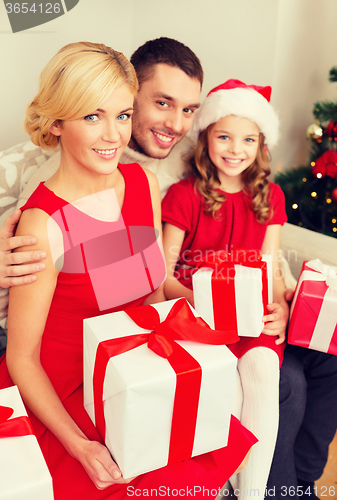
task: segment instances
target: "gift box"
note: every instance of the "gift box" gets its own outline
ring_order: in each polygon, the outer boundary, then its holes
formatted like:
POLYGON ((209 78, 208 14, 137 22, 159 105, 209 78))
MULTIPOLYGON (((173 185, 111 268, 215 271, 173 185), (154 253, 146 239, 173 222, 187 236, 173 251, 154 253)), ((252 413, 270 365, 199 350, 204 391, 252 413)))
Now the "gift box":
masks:
POLYGON ((227 445, 237 359, 224 344, 237 341, 237 334, 213 331, 196 314, 183 298, 149 306, 144 306, 84 320, 84 406, 126 479, 227 445))
POLYGON ((288 335, 288 343, 323 352, 326 352, 337 355, 337 282, 336 267, 325 265, 318 259, 313 260, 304 262, 296 288, 290 312, 290 319, 288 335))
POLYGON ((22 401, 18 390, 16 386, 0 390, 0 500, 50 500, 54 498, 53 494, 52 479, 33 431, 22 401))
POLYGON ((272 258, 268 255, 263 255, 258 251, 237 249, 230 253, 220 252, 217 256, 213 255, 199 264, 199 268, 193 275, 193 283, 194 305, 196 310, 211 328, 235 330, 239 336, 258 337, 264 328, 262 317, 268 313, 266 308, 267 304, 272 302, 272 258))

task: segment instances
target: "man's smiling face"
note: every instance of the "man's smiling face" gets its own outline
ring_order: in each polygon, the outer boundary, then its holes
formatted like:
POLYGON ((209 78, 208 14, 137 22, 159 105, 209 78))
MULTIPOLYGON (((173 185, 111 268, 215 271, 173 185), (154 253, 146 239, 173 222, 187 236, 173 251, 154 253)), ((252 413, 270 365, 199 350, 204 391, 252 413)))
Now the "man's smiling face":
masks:
POLYGON ((201 86, 199 80, 190 77, 179 68, 160 63, 153 68, 153 75, 142 83, 139 91, 135 100, 132 122, 132 137, 130 143, 130 148, 145 154, 150 157, 162 159, 168 156, 173 147, 181 140, 191 127, 194 113, 199 106, 199 102, 201 86))

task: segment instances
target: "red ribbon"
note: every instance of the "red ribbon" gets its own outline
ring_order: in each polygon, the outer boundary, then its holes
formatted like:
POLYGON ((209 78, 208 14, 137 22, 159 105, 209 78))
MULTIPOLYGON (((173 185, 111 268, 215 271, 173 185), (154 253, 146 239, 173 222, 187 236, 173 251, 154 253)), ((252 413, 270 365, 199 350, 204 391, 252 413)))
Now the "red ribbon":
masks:
POLYGON ((23 416, 10 419, 14 411, 11 407, 0 406, 0 438, 16 437, 21 436, 30 435, 34 434, 29 418, 27 416, 23 416))
POLYGON ((236 301, 234 279, 235 281, 235 265, 238 264, 248 267, 261 269, 262 275, 262 298, 264 310, 264 315, 268 314, 267 306, 268 302, 268 286, 267 263, 263 261, 261 252, 257 250, 233 249, 231 253, 219 251, 211 255, 207 255, 201 261, 196 264, 196 269, 202 267, 209 267, 213 269, 212 278, 212 293, 214 312, 214 323, 217 329, 221 330, 226 328, 237 332, 236 301), (224 304, 226 312, 224 315, 224 304))
POLYGON ((110 358, 133 349, 146 343, 149 348, 158 355, 167 359, 177 376, 172 422, 168 464, 177 462, 191 457, 192 454, 197 416, 201 381, 201 367, 197 361, 175 341, 180 340, 190 340, 206 344, 221 345, 233 343, 239 339, 234 331, 223 331, 211 330, 207 324, 200 318, 195 317, 185 299, 180 299, 174 304, 165 320, 160 323, 160 316, 156 309, 149 305, 136 308, 125 311, 134 322, 140 327, 152 331, 147 333, 107 340, 100 343, 97 349, 93 378, 95 415, 96 427, 101 436, 105 440, 105 428, 103 394, 103 387, 107 365, 110 358))

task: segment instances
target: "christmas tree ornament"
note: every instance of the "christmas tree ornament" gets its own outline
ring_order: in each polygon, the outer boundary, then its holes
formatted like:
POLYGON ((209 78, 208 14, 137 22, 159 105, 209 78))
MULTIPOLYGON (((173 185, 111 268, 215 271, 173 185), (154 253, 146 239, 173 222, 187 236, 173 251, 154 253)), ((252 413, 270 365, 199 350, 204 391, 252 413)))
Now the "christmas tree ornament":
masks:
POLYGON ((321 141, 323 136, 323 128, 319 125, 316 123, 312 123, 307 129, 306 133, 307 139, 315 141, 321 141))
POLYGON ((335 188, 334 188, 331 194, 331 197, 334 202, 337 203, 337 187, 335 188))
POLYGON ((326 128, 324 132, 326 136, 328 136, 330 140, 332 140, 337 141, 337 122, 335 122, 331 121, 326 128))
POLYGON ((337 154, 334 149, 330 149, 322 154, 319 158, 316 159, 312 168, 312 172, 317 178, 321 178, 326 175, 332 178, 337 178, 337 154))

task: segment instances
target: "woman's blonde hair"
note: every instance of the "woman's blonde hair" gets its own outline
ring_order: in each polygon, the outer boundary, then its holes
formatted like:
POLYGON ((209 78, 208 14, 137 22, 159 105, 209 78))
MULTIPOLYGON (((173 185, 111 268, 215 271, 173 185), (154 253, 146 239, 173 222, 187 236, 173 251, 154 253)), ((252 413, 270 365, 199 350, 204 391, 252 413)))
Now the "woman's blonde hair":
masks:
POLYGON ((128 85, 130 92, 135 95, 138 89, 138 81, 133 67, 123 54, 101 44, 86 42, 70 43, 62 48, 49 62, 41 73, 39 83, 39 91, 37 95, 30 103, 27 108, 24 126, 30 136, 33 143, 45 149, 52 149, 57 146, 59 138, 52 134, 49 130, 55 121, 73 120, 91 113, 99 107, 100 103, 104 102, 115 89, 124 84, 128 85))
MULTIPOLYGON (((222 204, 226 200, 226 196, 218 190, 220 183, 216 167, 211 160, 208 153, 208 135, 214 125, 213 123, 203 130, 199 135, 194 153, 189 159, 193 174, 196 178, 195 187, 199 193, 203 196, 205 201, 204 212, 209 214, 216 218, 218 217, 218 212, 222 204)), ((259 144, 256 158, 252 164, 242 174, 242 179, 246 193, 250 195, 252 199, 250 207, 255 214, 257 219, 260 223, 264 223, 268 221, 272 214, 272 208, 268 200, 269 190, 269 184, 267 178, 270 173, 268 153, 265 144, 264 135, 260 132, 259 139, 259 144)))

